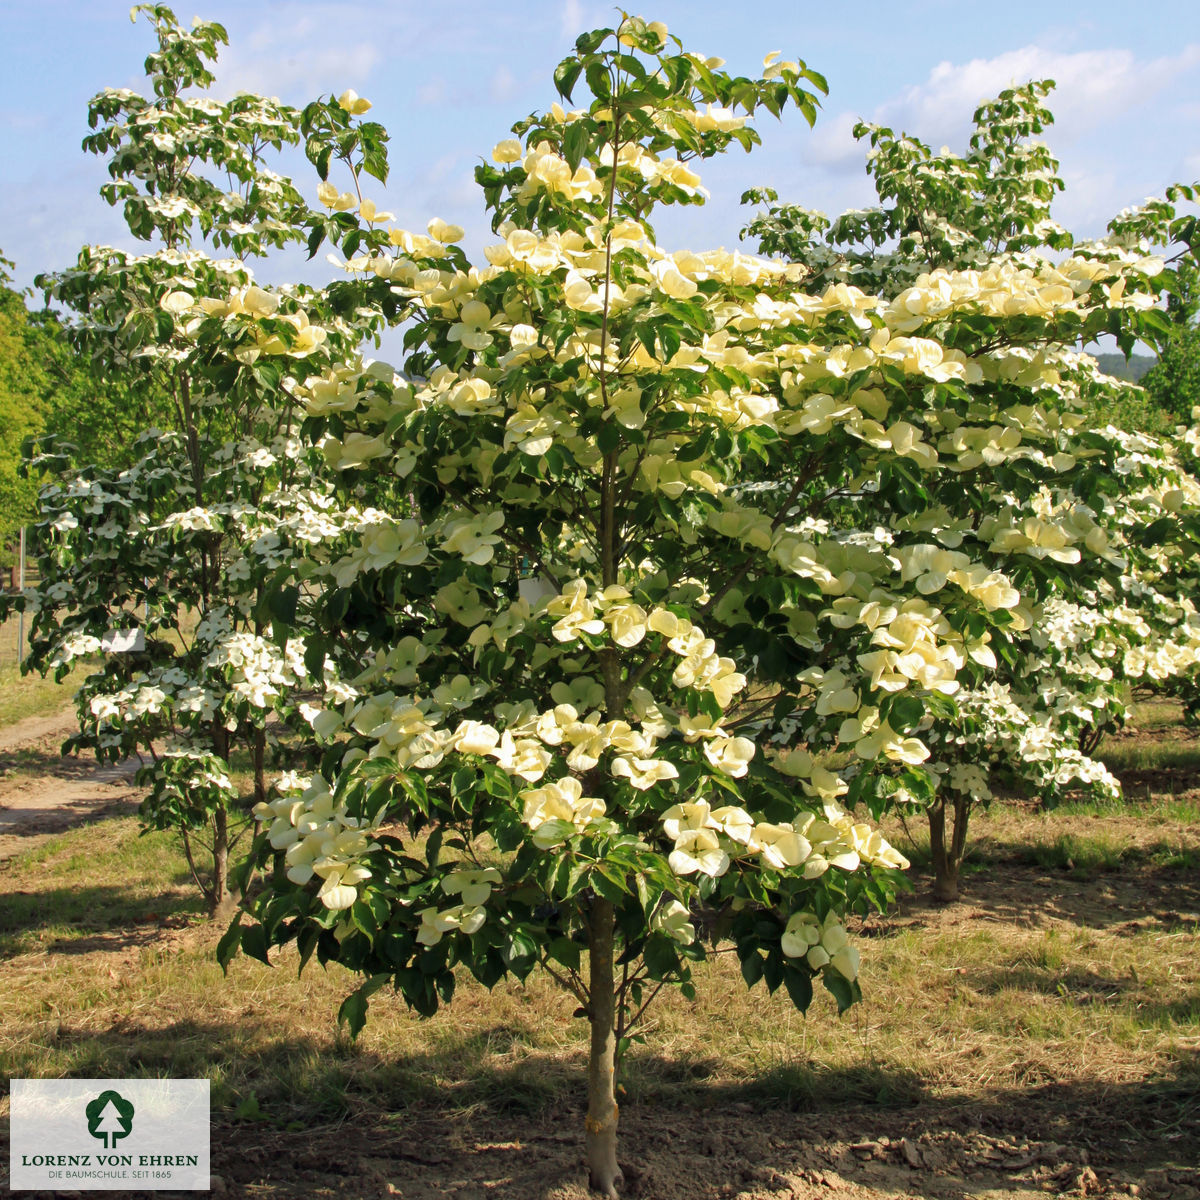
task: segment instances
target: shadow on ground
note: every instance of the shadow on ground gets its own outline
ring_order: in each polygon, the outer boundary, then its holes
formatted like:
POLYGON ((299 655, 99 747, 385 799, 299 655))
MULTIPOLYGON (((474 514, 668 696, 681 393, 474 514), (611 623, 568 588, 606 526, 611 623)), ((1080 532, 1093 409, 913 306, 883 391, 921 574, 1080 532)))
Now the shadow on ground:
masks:
POLYGON ((0 960, 27 951, 34 945, 51 953, 79 954, 95 950, 116 950, 152 942, 161 937, 161 925, 186 918, 198 910, 198 898, 189 892, 190 876, 182 872, 173 879, 176 889, 138 898, 131 896, 127 888, 101 885, 78 888, 65 887, 33 891, 5 891, 0 909, 0 960), (46 934, 58 935, 47 941, 46 934))
POLYGON ((941 923, 985 921, 1035 928, 1063 925, 1134 933, 1144 930, 1167 930, 1200 926, 1200 873, 1183 866, 1135 861, 1123 863, 1119 872, 1097 872, 1091 879, 1079 880, 1063 869, 1041 867, 1010 860, 973 867, 962 881, 962 897, 952 905, 940 904, 931 897, 931 879, 916 873, 912 881, 915 890, 898 898, 895 912, 873 921, 868 934, 885 935, 912 924, 924 924, 931 914, 941 923))
MULTIPOLYGON (((1139 1181, 1146 1197, 1190 1197, 1200 1182, 1200 1054, 1181 1062, 1173 1073, 1131 1083, 1073 1082, 934 1100, 914 1076, 871 1068, 813 1073, 794 1067, 737 1086, 704 1082, 706 1063, 670 1061, 646 1053, 631 1062, 621 1117, 621 1157, 628 1166, 623 1195, 658 1200, 771 1200, 832 1195, 857 1200, 905 1195, 944 1200, 1070 1192, 1095 1197, 1128 1194, 1127 1184, 1139 1181)), ((242 1020, 218 1024, 180 1022, 160 1030, 124 1019, 106 1031, 62 1026, 51 1037, 71 1054, 71 1075, 98 1078, 137 1075, 207 1076, 214 1079, 213 1169, 228 1197, 402 1197, 418 1200, 447 1196, 536 1200, 583 1200, 583 1059, 531 1053, 504 1069, 485 1065, 487 1053, 519 1043, 519 1032, 501 1027, 447 1041, 436 1053, 387 1062, 345 1041, 328 1050, 305 1038, 280 1038, 267 1013, 245 1013, 242 1020)))

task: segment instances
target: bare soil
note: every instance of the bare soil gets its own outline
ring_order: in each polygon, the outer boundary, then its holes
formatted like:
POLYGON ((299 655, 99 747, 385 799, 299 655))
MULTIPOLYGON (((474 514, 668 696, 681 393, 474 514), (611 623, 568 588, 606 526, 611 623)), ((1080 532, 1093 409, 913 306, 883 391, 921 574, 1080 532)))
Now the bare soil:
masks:
POLYGON ((79 756, 63 757, 60 746, 78 727, 73 709, 52 716, 27 718, 0 730, 0 862, 32 848, 55 834, 83 823, 128 810, 138 801, 131 779, 139 764, 135 760, 112 767, 102 767, 92 758, 79 756))
MULTIPOLYGON (((825 1113, 764 1112, 737 1100, 718 1109, 663 1111, 636 1109, 622 1113, 623 1195, 661 1200, 782 1200, 786 1197, 880 1200, 917 1196, 940 1200, 1026 1199, 1047 1194, 1098 1197, 1139 1195, 1187 1200, 1200 1194, 1200 1174, 1195 1165, 1195 1129, 1178 1127, 1179 1095, 1059 1094, 1053 1087, 953 1108, 937 1105, 890 1113, 866 1110, 825 1113), (1148 1162, 1146 1124, 1155 1122, 1162 1132, 1148 1162), (1143 1153, 1133 1162, 1124 1151, 1135 1144, 1143 1153), (1067 1099, 1074 1110, 1070 1120, 1063 1115, 1067 1099)), ((214 1145, 236 1146, 236 1153, 217 1150, 214 1169, 225 1172, 214 1193, 251 1197, 399 1197, 432 1200, 436 1197, 583 1200, 589 1195, 580 1167, 582 1112, 564 1112, 538 1122, 483 1113, 452 1120, 418 1114, 373 1129, 351 1122, 334 1129, 293 1134, 214 1128, 214 1145)))

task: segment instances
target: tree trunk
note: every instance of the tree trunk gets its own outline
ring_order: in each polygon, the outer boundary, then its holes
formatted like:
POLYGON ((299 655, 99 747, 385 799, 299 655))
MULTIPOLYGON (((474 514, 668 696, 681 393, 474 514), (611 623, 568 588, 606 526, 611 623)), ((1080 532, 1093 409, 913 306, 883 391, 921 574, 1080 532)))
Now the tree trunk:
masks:
POLYGON ((941 798, 927 810, 930 833, 931 858, 934 871, 933 895, 937 901, 946 903, 956 901, 960 896, 959 881, 960 870, 965 854, 971 798, 961 793, 955 793, 953 804, 953 823, 948 844, 946 824, 946 800, 941 798))
POLYGON ((218 919, 227 919, 231 916, 235 901, 228 887, 228 863, 229 851, 228 828, 228 814, 225 808, 221 806, 213 815, 213 881, 210 901, 213 918, 218 919))
POLYGON ((256 804, 265 802, 267 791, 265 780, 265 729, 257 729, 254 734, 253 753, 254 781, 254 800, 256 804))
POLYGON ((616 1050, 614 972, 614 908, 609 901, 596 897, 591 906, 589 936, 590 1053, 588 1071, 588 1110, 586 1120, 586 1149, 590 1188, 608 1199, 617 1197, 616 1185, 622 1178, 616 1157, 618 1110, 615 1095, 615 1054, 616 1050))

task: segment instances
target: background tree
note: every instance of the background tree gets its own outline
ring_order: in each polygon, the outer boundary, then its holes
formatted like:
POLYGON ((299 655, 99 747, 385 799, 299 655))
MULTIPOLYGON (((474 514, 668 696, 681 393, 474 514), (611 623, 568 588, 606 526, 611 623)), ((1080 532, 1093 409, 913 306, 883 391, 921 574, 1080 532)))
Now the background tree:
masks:
POLYGON ((22 446, 26 438, 42 429, 51 392, 50 379, 46 369, 47 351, 53 340, 42 336, 36 323, 31 320, 22 294, 11 288, 10 261, 0 256, 0 544, 7 556, 14 536, 33 514, 37 485, 21 476, 22 446))
POLYGON ((1196 323, 1200 309, 1200 271, 1194 253, 1185 252, 1175 265, 1173 289, 1167 296, 1166 313, 1172 327, 1157 344, 1158 359, 1141 381, 1156 408, 1162 413, 1167 422, 1189 424, 1194 410, 1200 403, 1200 326, 1196 323))
POLYGON ((136 753, 147 763, 138 778, 150 789, 141 814, 149 825, 180 831, 193 873, 214 912, 229 903, 229 853, 244 812, 237 772, 249 774, 251 802, 265 798, 268 746, 283 733, 305 670, 301 639, 273 643, 264 583, 312 541, 323 499, 313 471, 321 457, 298 442, 295 388, 308 374, 350 354, 366 328, 339 320, 313 288, 259 288, 245 262, 305 236, 309 210, 291 183, 265 166, 264 155, 301 138, 301 113, 245 93, 223 104, 197 93, 213 81, 207 66, 226 37, 220 25, 198 22, 185 32, 164 5, 135 8, 152 21, 158 44, 145 63, 155 98, 110 88, 91 101, 86 149, 108 156, 111 181, 101 190, 110 203, 121 204, 132 235, 155 246, 138 255, 112 247, 84 247, 74 269, 38 281, 71 315, 62 328, 73 350, 137 416, 162 415, 165 427, 146 427, 116 464, 77 462, 82 448, 51 444, 33 465, 53 479, 40 494, 41 583, 36 596, 30 665, 62 674, 76 661, 109 650, 76 695, 82 729, 67 745, 116 762, 136 753), (136 653, 114 652, 114 636, 130 642, 136 653), (198 862, 197 839, 206 843, 211 866, 198 862))
MULTIPOLYGON (((1072 235, 1050 218, 1051 202, 1064 187, 1057 161, 1039 135, 1054 122, 1045 101, 1055 82, 1043 79, 1008 89, 977 107, 967 153, 959 156, 945 146, 937 153, 912 134, 861 121, 852 129, 856 140, 869 142, 866 165, 879 199, 878 206, 844 213, 832 221, 822 212, 791 204, 773 205, 750 222, 742 234, 756 239, 762 252, 805 264, 813 273, 814 287, 840 281, 892 295, 934 269, 984 269, 999 256, 1041 249, 1067 250, 1073 243, 1072 235)), ((743 193, 743 203, 774 202, 779 198, 771 188, 756 188, 743 193)))
POLYGON ((162 422, 161 398, 148 391, 134 397, 93 370, 90 363, 73 349, 58 316, 49 308, 29 310, 25 294, 9 287, 11 262, 0 256, 0 562, 11 562, 17 533, 34 518, 39 481, 24 469, 27 440, 49 436, 71 447, 75 463, 115 465, 131 462, 135 439, 144 429, 162 422))
MULTIPOLYGON (((1110 423, 1136 390, 1100 374, 1091 359, 1070 349, 1108 333, 1127 354, 1138 341, 1161 337, 1167 323, 1153 304, 1175 275, 1149 254, 1153 241, 1115 226, 1108 240, 1080 244, 1050 217, 1051 200, 1062 187, 1057 162, 1039 136, 1054 120, 1044 101, 1054 85, 1048 79, 1009 89, 977 108, 967 154, 933 150, 910 134, 860 122, 854 134, 870 144, 867 164, 880 205, 830 219, 794 205, 775 205, 746 227, 766 252, 783 254, 810 269, 817 284, 871 288, 912 309, 907 332, 950 344, 967 359, 961 408, 923 421, 939 454, 957 455, 957 468, 912 481, 896 515, 896 498, 884 479, 859 481, 830 518, 834 527, 858 527, 866 506, 893 539, 894 552, 934 590, 965 554, 1003 574, 1022 594, 1021 619, 991 642, 982 672, 930 719, 931 761, 896 782, 892 799, 924 809, 928 818, 937 898, 956 899, 971 809, 1001 786, 1017 786, 1053 803, 1068 787, 1115 793, 1117 782, 1089 756, 1103 733, 1124 721, 1129 681, 1187 671, 1195 660, 1195 634, 1185 596, 1163 571, 1160 547, 1146 543, 1138 526, 1158 519, 1164 494, 1189 487, 1171 449, 1127 433, 1110 423), (995 288, 1033 269, 1067 301, 1113 267, 1127 277, 1111 286, 1104 304, 1089 313, 1044 319, 1036 304, 1011 322, 980 318, 947 325, 955 271, 976 271, 995 288), (1137 601, 1131 608, 1123 579, 1140 570, 1137 601), (1051 267, 1052 256, 1073 246, 1074 257, 1051 267), (946 298, 931 303, 924 298, 932 287, 946 298)), ((744 200, 775 199, 760 189, 744 200)))

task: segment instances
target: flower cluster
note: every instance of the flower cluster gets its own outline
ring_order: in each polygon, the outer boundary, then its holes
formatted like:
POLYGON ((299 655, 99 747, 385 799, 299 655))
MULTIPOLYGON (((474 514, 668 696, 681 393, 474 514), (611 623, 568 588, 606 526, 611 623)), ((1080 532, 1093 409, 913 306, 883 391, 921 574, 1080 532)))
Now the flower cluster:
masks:
POLYGON ((676 874, 689 875, 697 872, 714 877, 725 874, 734 860, 755 857, 762 867, 777 870, 800 869, 804 879, 816 879, 832 867, 853 872, 862 863, 906 870, 909 862, 885 841, 880 833, 865 823, 856 823, 834 803, 824 805, 824 819, 810 813, 794 822, 773 823, 758 819, 737 806, 723 806, 713 810, 706 801, 691 801, 672 806, 662 816, 663 833, 675 844, 669 862, 676 874))
POLYGON ((320 776, 306 777, 284 776, 277 785, 280 795, 276 800, 260 802, 254 809, 255 819, 266 827, 268 842, 276 850, 284 850, 287 876, 294 884, 303 885, 315 877, 321 881, 317 896, 326 909, 337 911, 351 907, 358 895, 358 885, 371 878, 372 872, 366 864, 369 855, 375 848, 369 834, 381 824, 383 814, 378 812, 372 820, 366 821, 348 815, 344 805, 335 803, 327 783, 320 776))
POLYGON ((860 963, 859 951, 849 944, 845 929, 832 914, 823 922, 814 914, 807 912, 797 912, 790 916, 781 939, 781 950, 789 958, 803 958, 813 971, 827 969, 835 971, 848 980, 857 979, 860 963))

